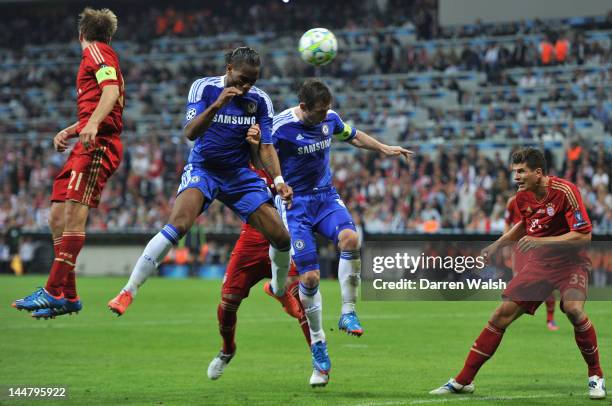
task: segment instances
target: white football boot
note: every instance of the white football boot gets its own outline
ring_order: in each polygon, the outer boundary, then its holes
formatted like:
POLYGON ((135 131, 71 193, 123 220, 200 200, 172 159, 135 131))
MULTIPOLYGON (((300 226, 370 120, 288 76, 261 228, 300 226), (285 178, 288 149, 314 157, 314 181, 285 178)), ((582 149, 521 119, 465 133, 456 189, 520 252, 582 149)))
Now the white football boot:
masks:
POLYGON ((211 361, 208 367, 207 374, 209 379, 214 380, 220 378, 224 370, 234 356, 235 352, 231 354, 226 354, 220 351, 216 357, 211 361))
POLYGON ((474 387, 473 383, 466 385, 462 385, 457 382, 454 378, 451 378, 446 384, 440 387, 429 392, 429 394, 434 395, 462 394, 470 394, 474 392, 474 387))
POLYGON ((313 368, 313 372, 310 378, 309 384, 310 382, 311 387, 322 387, 326 386, 329 381, 329 374, 325 374, 319 371, 315 368, 313 368))
POLYGON ((605 399, 606 395, 605 380, 597 375, 594 375, 589 378, 588 386, 589 390, 589 399, 605 399))

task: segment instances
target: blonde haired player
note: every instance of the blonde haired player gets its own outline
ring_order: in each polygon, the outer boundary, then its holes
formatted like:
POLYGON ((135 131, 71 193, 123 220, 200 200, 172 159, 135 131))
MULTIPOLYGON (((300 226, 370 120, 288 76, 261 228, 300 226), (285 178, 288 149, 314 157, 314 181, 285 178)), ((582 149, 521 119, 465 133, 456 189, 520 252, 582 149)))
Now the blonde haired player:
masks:
POLYGON ((82 310, 82 305, 77 294, 74 267, 85 240, 85 228, 90 208, 96 208, 99 204, 101 193, 107 181, 116 170, 121 162, 123 151, 120 135, 122 130, 122 115, 124 103, 124 85, 118 57, 110 45, 111 40, 117 29, 117 17, 111 10, 86 8, 79 16, 78 25, 79 39, 82 49, 82 57, 77 76, 77 95, 78 121, 58 133, 53 140, 54 148, 60 152, 67 151, 70 138, 78 138, 62 170, 54 181, 49 223, 53 237, 55 257, 46 286, 38 289, 32 294, 13 303, 13 307, 35 312, 31 315, 36 318, 49 318, 82 310))

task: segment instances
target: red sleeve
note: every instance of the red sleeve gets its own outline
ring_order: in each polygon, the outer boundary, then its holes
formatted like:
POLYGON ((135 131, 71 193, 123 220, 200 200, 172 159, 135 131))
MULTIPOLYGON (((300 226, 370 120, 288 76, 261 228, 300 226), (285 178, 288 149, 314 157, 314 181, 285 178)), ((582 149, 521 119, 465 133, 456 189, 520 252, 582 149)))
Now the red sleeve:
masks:
POLYGON ((86 65, 91 66, 92 71, 95 76, 100 88, 103 88, 108 85, 120 85, 119 80, 120 71, 117 57, 113 50, 107 45, 99 43, 94 43, 87 47, 85 54, 88 64, 86 65))
POLYGON ((516 197, 511 197, 508 201, 505 214, 505 222, 507 226, 511 227, 522 220, 520 210, 519 212, 518 206, 516 201, 516 197))
POLYGON ((566 221, 571 231, 575 231, 583 233, 588 233, 592 231, 592 226, 580 193, 576 186, 569 182, 564 182, 562 183, 557 183, 560 190, 564 192, 564 203, 565 201, 564 213, 566 221))

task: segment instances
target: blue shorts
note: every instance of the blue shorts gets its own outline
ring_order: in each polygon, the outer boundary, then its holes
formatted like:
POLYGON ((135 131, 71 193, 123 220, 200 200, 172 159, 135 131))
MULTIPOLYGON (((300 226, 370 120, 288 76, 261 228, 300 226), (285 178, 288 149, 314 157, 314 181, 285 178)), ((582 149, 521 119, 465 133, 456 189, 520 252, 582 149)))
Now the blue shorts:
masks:
POLYGON ((291 208, 287 209, 280 197, 276 197, 275 204, 282 218, 290 233, 292 246, 291 252, 293 260, 300 274, 310 271, 319 269, 315 231, 332 241, 337 245, 340 232, 345 229, 356 231, 353 219, 334 187, 327 190, 311 193, 294 195, 291 208))
POLYGON ((257 175, 254 171, 248 168, 239 168, 218 170, 208 169, 188 163, 184 168, 177 196, 187 189, 194 188, 201 191, 205 198, 201 212, 205 211, 214 199, 218 199, 240 217, 242 221, 246 223, 249 216, 263 204, 272 201, 272 194, 264 180, 257 175))

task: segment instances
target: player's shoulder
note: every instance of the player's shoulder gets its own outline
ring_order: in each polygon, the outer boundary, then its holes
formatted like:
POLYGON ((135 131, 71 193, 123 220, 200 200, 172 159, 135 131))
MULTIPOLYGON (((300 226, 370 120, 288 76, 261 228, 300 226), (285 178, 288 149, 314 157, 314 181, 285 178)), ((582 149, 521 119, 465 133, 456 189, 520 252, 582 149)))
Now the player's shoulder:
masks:
POLYGON ((273 107, 271 99, 267 93, 261 89, 255 86, 252 86, 249 90, 249 94, 254 96, 265 104, 269 112, 273 112, 273 107))
POLYGON ((516 196, 517 195, 512 195, 507 201, 506 207, 509 209, 514 207, 517 205, 516 196))
POLYGON ((289 108, 276 115, 273 118, 273 132, 288 124, 293 123, 298 121, 297 118, 293 112, 293 108, 289 108))
POLYGON ((206 87, 211 86, 221 88, 223 87, 223 80, 221 76, 215 76, 211 77, 203 77, 195 80, 191 85, 188 97, 188 101, 191 103, 196 102, 202 99, 203 93, 206 87))
POLYGON ((341 118, 339 114, 335 111, 331 109, 327 111, 326 119, 331 120, 341 120, 341 118))
POLYGON ((530 192, 524 191, 518 191, 514 197, 514 203, 519 210, 526 204, 530 203, 532 198, 530 192))
POLYGON ((568 187, 572 189, 576 189, 577 188, 575 184, 565 179, 553 176, 549 177, 550 186, 553 187, 568 187))
POLYGON ((87 46, 84 50, 84 54, 93 60, 94 63, 98 65, 104 65, 119 59, 118 58, 117 55, 113 48, 108 44, 101 42, 94 42, 87 46))
POLYGON ((579 191, 577 187, 571 182, 567 180, 560 178, 551 176, 549 179, 549 186, 556 195, 561 196, 567 200, 571 206, 576 209, 579 207, 578 200, 579 191))
POLYGON ((263 90, 256 86, 252 86, 249 90, 249 93, 259 98, 271 100, 268 94, 263 90))

